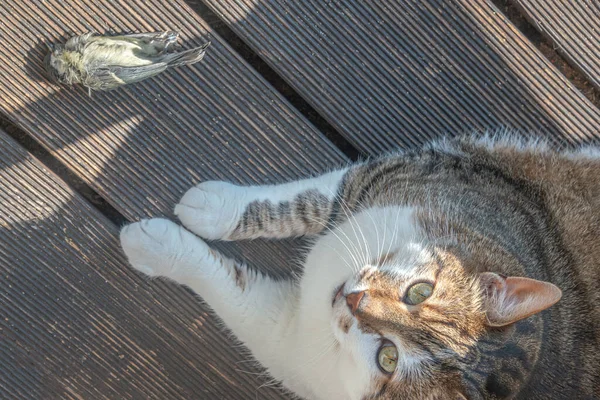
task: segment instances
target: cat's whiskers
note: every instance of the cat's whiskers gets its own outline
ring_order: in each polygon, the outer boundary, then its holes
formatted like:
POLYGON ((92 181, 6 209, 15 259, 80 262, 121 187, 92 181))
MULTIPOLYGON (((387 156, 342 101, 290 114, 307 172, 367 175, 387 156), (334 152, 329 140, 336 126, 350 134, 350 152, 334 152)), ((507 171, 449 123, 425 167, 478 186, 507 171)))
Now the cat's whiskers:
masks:
POLYGON ((362 261, 362 265, 368 265, 370 260, 372 259, 370 247, 361 227, 356 218, 354 214, 351 214, 351 219, 348 220, 353 229, 355 235, 358 242, 362 238, 362 244, 360 245, 360 249, 363 250, 363 255, 364 259, 360 261, 362 261), (355 224, 351 222, 353 221, 356 223, 356 227, 361 236, 361 238, 359 238, 354 229, 355 224), (364 250, 363 248, 364 245, 364 250))
POLYGON ((399 207, 397 207, 396 217, 393 229, 393 233, 387 250, 385 254, 389 254, 392 248, 392 247, 395 243, 395 241, 398 229, 398 224, 400 212, 403 210, 399 207))
MULTIPOLYGON (((360 258, 358 252, 355 253, 337 233, 336 231, 329 227, 323 222, 311 217, 306 216, 310 221, 321 224, 326 230, 337 238, 341 244, 345 247, 348 253, 353 260, 356 266, 354 269, 352 266, 347 260, 347 259, 340 254, 336 249, 330 246, 327 246, 336 252, 350 269, 353 273, 357 273, 359 270, 361 265, 359 259, 360 258)), ((351 242, 351 239, 342 231, 338 231, 341 233, 351 242)))
MULTIPOLYGON (((298 372, 284 378, 288 380, 293 380, 299 375, 300 371, 304 371, 309 367, 315 364, 322 359, 325 355, 330 354, 331 350, 336 350, 336 348, 339 344, 334 338, 326 342, 321 341, 321 343, 325 348, 305 362, 301 364, 296 365, 295 368, 298 372)), ((280 383, 273 378, 272 380, 261 385, 256 389, 258 390, 264 387, 271 387, 280 383)), ((337 351, 334 351, 334 354, 337 354, 337 351)))
POLYGON ((340 205, 341 210, 343 211, 346 218, 346 220, 350 225, 357 240, 359 239, 354 225, 352 222, 353 217, 353 213, 346 201, 337 193, 335 193, 329 188, 327 188, 327 189, 333 197, 333 199, 338 201, 340 205))
MULTIPOLYGON (((375 254, 379 257, 383 255, 381 252, 383 250, 382 245, 383 247, 384 242, 380 244, 379 231, 378 226, 375 221, 371 213, 371 209, 365 202, 365 200, 360 200, 358 203, 356 208, 360 210, 362 209, 372 221, 375 230, 376 236, 377 253, 375 254)), ((353 220, 356 222, 365 244, 366 252, 366 259, 363 265, 368 265, 375 261, 370 252, 370 248, 363 233, 360 225, 352 213, 353 220)), ((398 213, 400 210, 398 208, 398 213)), ((385 235, 386 230, 384 230, 385 235)), ((385 236, 384 239, 385 242, 385 236)))
MULTIPOLYGON (((304 363, 299 365, 297 371, 302 371, 306 367, 313 365, 332 350, 336 351, 335 347, 339 344, 333 339, 324 342, 321 337, 312 342, 307 344, 299 349, 310 348, 315 348, 315 346, 323 346, 325 348, 304 363)), ((274 378, 267 381, 256 388, 256 392, 262 388, 269 388, 282 385, 280 381, 274 378)), ((240 370, 240 372, 244 372, 250 374, 260 376, 268 376, 268 372, 260 373, 246 371, 240 370)), ((289 376, 285 379, 292 380, 294 379, 300 374, 298 373, 289 376)), ((328 330, 324 328, 323 331, 328 330)))
MULTIPOLYGON (((384 229, 382 242, 381 247, 381 249, 378 248, 378 252, 377 256, 380 257, 384 256, 387 254, 389 254, 389 251, 391 247, 391 242, 386 253, 383 253, 384 247, 386 242, 387 234, 388 229, 387 228, 384 222, 384 229)), ((392 235, 392 243, 394 238, 392 235)), ((394 230, 395 232, 395 227, 394 230)))
POLYGON ((356 229, 357 228, 361 235, 364 246, 364 250, 361 245, 360 247, 364 252, 363 257, 360 265, 367 265, 371 257, 369 246, 360 226, 356 220, 354 214, 345 200, 337 194, 335 194, 329 189, 332 195, 337 199, 346 218, 352 229, 356 239, 360 242, 356 229), (354 222, 352 221, 356 222, 356 228, 354 222))
POLYGON ((330 353, 330 351, 335 349, 339 344, 332 336, 329 341, 321 341, 323 349, 309 359, 304 362, 303 364, 299 364, 300 368, 297 370, 302 370, 306 367, 313 365, 322 359, 326 354, 330 353))
MULTIPOLYGON (((373 224, 376 235, 376 240, 377 250, 376 254, 378 258, 382 255, 381 250, 383 249, 379 247, 383 245, 382 243, 381 245, 379 234, 379 229, 372 216, 369 208, 366 208, 365 211, 368 216, 371 220, 372 224, 373 224)), ((369 260, 372 262, 372 259, 369 260)), ((384 232, 385 234, 385 229, 384 232)))
MULTIPOLYGON (((356 267, 353 267, 353 265, 333 247, 329 245, 325 244, 324 245, 334 251, 340 258, 349 269, 352 273, 356 273, 358 270, 358 262, 356 258, 351 250, 337 234, 329 228, 327 228, 340 242, 346 249, 348 253, 355 263, 356 267)), ((313 222, 320 223, 320 221, 313 220, 313 222)))
POLYGON ((307 342, 302 346, 296 347, 300 350, 313 349, 317 346, 322 345, 323 341, 323 337, 316 334, 326 334, 330 340, 326 343, 333 340, 333 342, 337 344, 337 340, 333 336, 333 334, 330 325, 326 325, 321 331, 312 332, 313 335, 319 337, 314 338, 314 341, 307 342))

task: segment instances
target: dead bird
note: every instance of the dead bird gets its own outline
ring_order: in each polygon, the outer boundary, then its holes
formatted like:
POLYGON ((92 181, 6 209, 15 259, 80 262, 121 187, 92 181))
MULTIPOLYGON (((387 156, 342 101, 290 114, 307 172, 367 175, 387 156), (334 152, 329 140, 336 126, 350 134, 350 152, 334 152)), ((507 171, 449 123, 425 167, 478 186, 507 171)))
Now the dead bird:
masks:
POLYGON ((88 88, 90 95, 92 90, 111 90, 127 84, 138 82, 156 75, 170 68, 196 63, 203 59, 210 42, 199 47, 175 53, 173 49, 177 42, 179 34, 170 30, 164 32, 142 33, 108 36, 101 36, 91 32, 70 38, 64 45, 49 46, 51 52, 45 57, 44 64, 51 79, 56 82, 70 85, 79 83, 88 88))

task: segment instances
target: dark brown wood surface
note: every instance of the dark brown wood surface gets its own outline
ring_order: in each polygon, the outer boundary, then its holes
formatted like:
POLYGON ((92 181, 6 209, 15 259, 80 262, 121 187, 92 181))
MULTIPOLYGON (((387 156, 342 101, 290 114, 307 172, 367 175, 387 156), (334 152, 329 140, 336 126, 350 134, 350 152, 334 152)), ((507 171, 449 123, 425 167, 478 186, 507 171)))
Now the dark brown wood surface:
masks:
POLYGON ((0 18, 11 23, 0 24, 0 56, 5 65, 0 70, 0 108, 15 123, 28 132, 62 162, 78 174, 127 217, 132 218, 169 211, 182 193, 193 183, 208 179, 227 179, 245 183, 295 179, 299 173, 315 173, 345 160, 340 152, 279 95, 253 70, 242 62, 183 1, 158 0, 114 1, 103 0, 44 2, 30 1, 9 2, 0 8, 0 18), (190 67, 169 71, 154 79, 111 92, 94 92, 91 99, 81 87, 61 87, 48 83, 42 65, 47 42, 56 42, 75 33, 79 34, 93 29, 99 31, 151 31, 173 29, 180 30, 184 49, 212 40, 205 60, 190 67))
POLYGON ((0 131, 0 355, 0 399, 231 399, 280 398, 279 393, 271 388, 259 388, 263 382, 256 378, 256 370, 241 350, 216 329, 214 320, 184 288, 161 281, 150 282, 127 267, 118 244, 118 228, 0 131))
POLYGON ((207 4, 262 57, 358 148, 373 155, 397 146, 415 146, 438 136, 459 134, 475 129, 481 130, 503 126, 543 132, 557 141, 572 142, 590 141, 597 137, 600 113, 488 0, 369 1, 205 0, 207 4))
MULTIPOLYGON (((6 62, 0 70, 0 107, 12 121, 27 132, 61 162, 78 175, 129 220, 158 215, 172 216, 173 206, 185 191, 198 182, 215 179, 247 184, 290 180, 324 171, 346 161, 343 155, 209 29, 199 17, 181 1, 70 1, 51 3, 32 1, 16 2, 0 9, 0 16, 13 23, 0 25, 0 56, 6 62), (90 98, 82 87, 58 87, 47 82, 42 66, 47 41, 54 42, 62 37, 92 29, 100 31, 110 29, 119 31, 180 29, 185 48, 212 41, 208 54, 201 63, 165 73, 157 78, 116 91, 95 93, 90 98)), ((257 244, 252 246, 230 246, 233 252, 270 271, 275 271, 290 258, 289 246, 257 244)))
POLYGON ((575 67, 579 69, 596 88, 600 89, 600 2, 593 0, 514 0, 534 26, 551 40, 556 50, 569 60, 575 67))
MULTIPOLYGON (((278 182, 321 172, 347 161, 339 151, 217 37, 196 14, 180 1, 122 1, 13 2, 0 6, 0 58, 0 109, 8 118, 46 148, 56 158, 75 173, 129 220, 158 215, 172 216, 172 208, 181 195, 194 184, 207 179, 223 179, 239 183, 278 182), (54 86, 46 81, 41 63, 46 51, 46 43, 90 30, 104 31, 110 28, 114 31, 147 31, 179 28, 186 48, 212 40, 208 55, 201 63, 164 74, 155 79, 113 92, 88 94, 85 89, 54 86)), ((28 314, 12 309, 13 320, 21 318, 19 327, 4 325, 3 334, 21 338, 22 345, 35 351, 42 345, 46 352, 6 369, 12 376, 9 386, 0 386, 1 399, 19 384, 22 391, 31 386, 31 398, 53 398, 33 394, 45 393, 51 385, 58 394, 69 390, 85 398, 147 398, 213 399, 277 398, 279 391, 261 386, 269 380, 259 377, 241 348, 224 333, 190 292, 159 282, 132 281, 134 275, 124 263, 116 239, 117 228, 107 225, 98 245, 93 244, 99 234, 87 227, 87 218, 99 229, 107 222, 77 205, 78 217, 52 210, 43 231, 32 225, 12 226, 14 250, 1 264, 10 268, 10 258, 21 259, 24 266, 11 278, 24 294, 12 292, 0 303, 13 309, 44 284, 27 276, 27 268, 35 268, 45 276, 62 276, 65 270, 80 274, 66 285, 56 280, 44 283, 66 310, 52 309, 46 297, 28 314), (72 241, 89 258, 74 262, 72 253, 54 256, 51 262, 35 267, 45 250, 42 232, 69 247, 72 241), (44 317, 63 325, 72 325, 74 332, 55 343, 35 333, 46 328, 44 317), (124 357, 142 360, 149 357, 149 364, 115 363, 125 350, 106 347, 115 340, 134 340, 124 357), (86 330, 99 307, 110 307, 111 322, 76 335, 78 327, 86 330), (105 268, 105 258, 117 259, 111 267, 114 272, 99 285, 86 270, 105 268), (82 344, 95 358, 82 358, 76 346, 68 347, 71 340, 82 344), (83 296, 85 305, 69 312, 68 308, 75 294, 83 296), (81 229, 76 239, 64 234, 64 230, 81 229), (113 291, 105 294, 103 287, 111 287, 113 291), (148 349, 161 354, 157 359, 148 349)), ((290 260, 299 254, 290 243, 255 242, 229 246, 217 245, 222 251, 245 258, 257 267, 277 275, 290 274, 290 260)), ((1 193, 12 193, 20 189, 18 180, 9 185, 0 181, 1 193)), ((46 197, 38 200, 42 207, 56 195, 49 186, 46 197)), ((35 185, 36 176, 24 176, 21 185, 35 185)))

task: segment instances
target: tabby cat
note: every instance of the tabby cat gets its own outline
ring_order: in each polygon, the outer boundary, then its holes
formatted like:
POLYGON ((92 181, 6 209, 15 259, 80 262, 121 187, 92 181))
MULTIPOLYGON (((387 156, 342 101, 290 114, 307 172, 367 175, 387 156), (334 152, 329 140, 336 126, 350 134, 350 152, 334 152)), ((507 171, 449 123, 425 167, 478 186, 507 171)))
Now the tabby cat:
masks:
POLYGON ((174 210, 186 229, 166 219, 145 220, 125 227, 120 234, 123 248, 133 267, 150 276, 163 276, 190 287, 201 296, 274 378, 295 394, 305 399, 529 399, 600 399, 600 153, 593 150, 555 151, 544 145, 504 138, 465 138, 438 142, 413 153, 399 153, 346 167, 317 177, 279 185, 242 187, 223 182, 204 182, 188 191, 174 210), (297 280, 282 281, 269 278, 213 250, 201 239, 237 240, 292 237, 314 234, 315 240, 306 257, 303 273, 297 280))

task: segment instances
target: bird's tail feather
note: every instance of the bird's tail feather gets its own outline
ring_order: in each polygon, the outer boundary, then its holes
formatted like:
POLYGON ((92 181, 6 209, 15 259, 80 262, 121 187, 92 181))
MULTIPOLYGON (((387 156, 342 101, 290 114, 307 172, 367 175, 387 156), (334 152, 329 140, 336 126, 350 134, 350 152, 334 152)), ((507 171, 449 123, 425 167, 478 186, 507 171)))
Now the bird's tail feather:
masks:
POLYGON ((211 42, 209 42, 199 47, 180 52, 167 55, 165 57, 163 60, 167 64, 169 68, 174 67, 178 67, 184 65, 192 64, 200 61, 205 56, 206 50, 209 46, 211 42))

